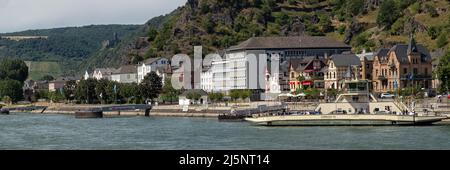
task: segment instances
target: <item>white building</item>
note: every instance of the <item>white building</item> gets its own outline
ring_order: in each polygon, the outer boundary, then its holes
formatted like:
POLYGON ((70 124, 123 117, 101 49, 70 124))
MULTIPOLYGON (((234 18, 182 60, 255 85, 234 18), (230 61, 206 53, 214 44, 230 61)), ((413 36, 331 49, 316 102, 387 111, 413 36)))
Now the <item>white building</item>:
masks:
POLYGON ((93 78, 99 80, 104 79, 111 80, 111 75, 118 70, 114 69, 115 68, 97 68, 99 69, 95 69, 93 73, 93 78))
POLYGON ((139 64, 139 65, 137 68, 137 82, 140 83, 148 73, 154 71, 156 72, 158 68, 166 68, 169 64, 169 60, 165 58, 150 58, 139 64))
POLYGON ((279 80, 283 80, 286 75, 280 71, 279 75, 274 75, 270 78, 266 78, 265 69, 270 66, 268 61, 266 65, 262 64, 261 55, 266 55, 269 62, 274 57, 279 58, 279 63, 281 64, 292 59, 316 56, 326 57, 335 54, 340 54, 343 52, 352 50, 350 46, 327 37, 317 36, 294 36, 292 37, 253 37, 239 44, 239 45, 230 47, 227 51, 223 61, 212 61, 213 86, 214 90, 223 91, 227 91, 233 89, 252 89, 265 90, 267 86, 265 84, 261 84, 258 82, 271 82, 271 84, 273 91, 279 91, 276 89, 283 89, 285 85, 284 85, 279 80), (247 57, 254 55, 256 60, 247 57), (277 81, 280 85, 276 85, 277 81), (280 76, 281 73, 283 77, 280 76))
POLYGON ((136 70, 137 72, 136 66, 132 65, 127 65, 120 67, 118 70, 111 75, 111 80, 114 81, 121 83, 137 83, 137 75, 136 70))
POLYGON ((201 87, 204 91, 208 92, 212 92, 214 90, 213 79, 213 72, 211 68, 207 68, 203 70, 201 74, 201 87))
POLYGON ((91 77, 89 73, 87 72, 89 71, 86 71, 83 77, 85 81, 86 80, 89 79, 91 77))

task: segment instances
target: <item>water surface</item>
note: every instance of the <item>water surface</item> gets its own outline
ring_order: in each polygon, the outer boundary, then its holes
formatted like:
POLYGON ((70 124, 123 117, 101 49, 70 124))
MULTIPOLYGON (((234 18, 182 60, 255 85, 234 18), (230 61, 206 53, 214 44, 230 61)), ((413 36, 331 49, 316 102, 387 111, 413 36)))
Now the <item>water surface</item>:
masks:
POLYGON ((72 116, 66 115, 39 115, 22 113, 24 114, 0 115, 0 149, 98 149, 119 149, 134 150, 138 149, 153 150, 174 150, 197 149, 201 150, 234 149, 304 150, 317 149, 420 149, 450 149, 450 126, 398 127, 266 127, 254 126, 245 122, 219 122, 215 119, 195 118, 133 117, 94 119, 76 119, 72 116))

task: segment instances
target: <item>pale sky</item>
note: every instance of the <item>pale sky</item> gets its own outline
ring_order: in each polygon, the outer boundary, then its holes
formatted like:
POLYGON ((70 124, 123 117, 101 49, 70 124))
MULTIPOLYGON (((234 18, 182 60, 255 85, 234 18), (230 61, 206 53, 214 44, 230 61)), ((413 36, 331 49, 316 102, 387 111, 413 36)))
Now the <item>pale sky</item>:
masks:
POLYGON ((32 29, 37 29, 54 28, 72 26, 81 26, 95 24, 143 24, 148 20, 158 15, 166 14, 185 4, 187 0, 0 0, 0 33, 22 31, 32 29))

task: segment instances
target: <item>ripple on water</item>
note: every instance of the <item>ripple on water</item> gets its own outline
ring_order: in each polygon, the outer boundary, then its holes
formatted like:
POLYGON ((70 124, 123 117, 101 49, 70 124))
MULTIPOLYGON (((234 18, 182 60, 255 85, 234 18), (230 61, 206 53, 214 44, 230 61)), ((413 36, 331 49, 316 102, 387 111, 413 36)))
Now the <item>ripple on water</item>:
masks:
POLYGON ((46 115, 14 114, 0 117, 0 149, 156 149, 160 150, 187 149, 198 149, 202 150, 215 149, 279 149, 283 150, 310 149, 450 149, 450 126, 409 127, 267 127, 253 126, 244 122, 219 122, 215 119, 193 118, 154 118, 138 117, 91 119, 75 119, 71 116, 63 115, 46 115))

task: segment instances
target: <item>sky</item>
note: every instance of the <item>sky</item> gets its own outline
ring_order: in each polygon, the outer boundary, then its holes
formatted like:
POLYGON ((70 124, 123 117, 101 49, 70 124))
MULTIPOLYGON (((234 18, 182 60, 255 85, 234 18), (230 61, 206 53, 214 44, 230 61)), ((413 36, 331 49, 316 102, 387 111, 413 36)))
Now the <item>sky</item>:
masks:
POLYGON ((34 29, 38 29, 55 28, 73 26, 81 26, 95 24, 143 24, 153 17, 169 13, 178 7, 184 5, 187 0, 0 0, 0 33, 13 32, 34 29))

